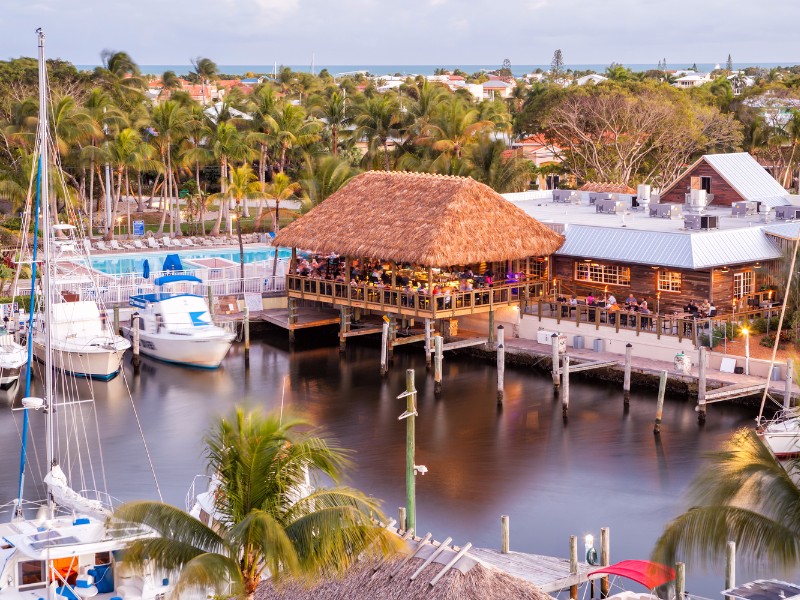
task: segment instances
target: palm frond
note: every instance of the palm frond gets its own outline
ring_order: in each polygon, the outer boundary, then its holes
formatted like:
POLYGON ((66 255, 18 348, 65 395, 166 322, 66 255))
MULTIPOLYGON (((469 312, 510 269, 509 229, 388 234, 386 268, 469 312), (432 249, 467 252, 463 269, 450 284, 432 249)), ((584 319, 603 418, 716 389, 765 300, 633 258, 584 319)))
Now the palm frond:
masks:
POLYGON ((267 512, 259 510, 254 510, 241 521, 232 527, 228 533, 228 538, 232 546, 242 548, 251 552, 254 548, 264 559, 264 563, 276 581, 285 573, 293 574, 297 572, 299 562, 296 549, 280 522, 267 512))
POLYGON ((172 591, 174 597, 179 598, 187 592, 200 592, 205 596, 208 590, 214 589, 219 595, 227 597, 239 594, 242 589, 242 573, 236 561, 226 556, 218 554, 207 553, 196 556, 183 567, 172 591))

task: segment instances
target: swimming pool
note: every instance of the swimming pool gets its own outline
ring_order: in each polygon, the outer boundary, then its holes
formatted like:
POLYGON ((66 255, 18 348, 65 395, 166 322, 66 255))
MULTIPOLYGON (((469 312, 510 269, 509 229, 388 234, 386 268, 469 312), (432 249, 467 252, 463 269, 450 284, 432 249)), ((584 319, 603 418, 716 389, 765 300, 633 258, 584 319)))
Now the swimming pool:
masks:
MULTIPOLYGON (((217 257, 227 259, 238 263, 240 259, 239 249, 231 248, 219 249, 201 248, 186 250, 169 250, 149 252, 118 254, 109 254, 92 257, 91 264, 94 269, 110 275, 119 275, 133 273, 142 273, 145 258, 149 261, 150 270, 154 272, 160 271, 165 259, 168 254, 178 254, 186 269, 191 270, 194 266, 184 263, 191 259, 210 257, 217 257)), ((274 254, 274 248, 264 245, 255 245, 244 248, 244 263, 256 262, 271 259, 274 254)), ((287 258, 291 257, 291 251, 286 248, 279 248, 279 258, 287 258)))

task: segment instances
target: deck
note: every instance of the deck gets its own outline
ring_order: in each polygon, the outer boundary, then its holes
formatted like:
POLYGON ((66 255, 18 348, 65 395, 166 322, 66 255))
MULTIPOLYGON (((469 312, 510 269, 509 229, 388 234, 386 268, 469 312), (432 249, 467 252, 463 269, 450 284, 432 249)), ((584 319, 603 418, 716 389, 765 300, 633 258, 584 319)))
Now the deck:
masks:
POLYGON ((544 592, 550 594, 563 590, 573 585, 581 585, 589 581, 588 574, 599 567, 578 562, 578 572, 574 574, 570 573, 569 559, 510 551, 506 555, 495 549, 471 548, 469 555, 510 574, 535 584, 544 592))

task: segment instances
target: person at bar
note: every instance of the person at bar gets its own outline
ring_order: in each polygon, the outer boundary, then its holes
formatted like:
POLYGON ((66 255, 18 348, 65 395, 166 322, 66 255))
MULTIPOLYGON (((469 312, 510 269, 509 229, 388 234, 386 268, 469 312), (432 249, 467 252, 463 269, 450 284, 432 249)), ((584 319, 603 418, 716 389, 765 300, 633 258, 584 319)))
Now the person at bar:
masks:
POLYGON ((629 308, 638 305, 638 303, 633 293, 631 292, 627 298, 626 297, 625 303, 629 308))
POLYGON ((596 304, 596 300, 593 294, 594 293, 590 291, 588 296, 586 298, 586 304, 590 306, 594 306, 596 304))

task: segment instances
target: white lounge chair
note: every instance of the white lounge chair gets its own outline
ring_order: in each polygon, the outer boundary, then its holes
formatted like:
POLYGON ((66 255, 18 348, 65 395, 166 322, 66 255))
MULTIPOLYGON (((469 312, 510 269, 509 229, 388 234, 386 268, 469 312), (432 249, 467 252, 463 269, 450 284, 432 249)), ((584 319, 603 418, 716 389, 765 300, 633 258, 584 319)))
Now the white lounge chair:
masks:
POLYGON ((95 248, 99 251, 105 252, 109 250, 104 241, 99 241, 95 243, 95 248))
POLYGON ((111 249, 120 251, 124 249, 116 239, 112 239, 109 243, 111 249))
POLYGON ((149 248, 156 249, 160 249, 161 247, 158 243, 155 238, 149 237, 151 238, 147 238, 147 247, 149 248))
POLYGON ((172 245, 179 248, 183 248, 184 247, 179 238, 175 238, 171 240, 172 245))
POLYGON ((187 238, 184 240, 184 244, 188 247, 195 247, 196 245, 192 239, 193 238, 187 238))
POLYGON ((92 250, 93 250, 91 242, 88 238, 83 238, 83 243, 85 251, 89 254, 91 254, 92 250))
POLYGON ((160 240, 163 245, 163 246, 167 248, 172 247, 172 243, 170 238, 167 236, 165 236, 160 240))
POLYGON ((137 239, 133 241, 133 247, 136 249, 144 249, 146 248, 142 241, 137 239))

